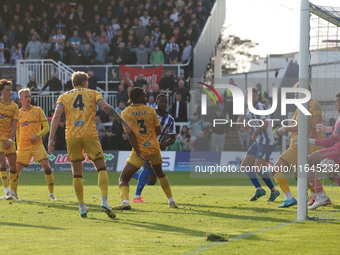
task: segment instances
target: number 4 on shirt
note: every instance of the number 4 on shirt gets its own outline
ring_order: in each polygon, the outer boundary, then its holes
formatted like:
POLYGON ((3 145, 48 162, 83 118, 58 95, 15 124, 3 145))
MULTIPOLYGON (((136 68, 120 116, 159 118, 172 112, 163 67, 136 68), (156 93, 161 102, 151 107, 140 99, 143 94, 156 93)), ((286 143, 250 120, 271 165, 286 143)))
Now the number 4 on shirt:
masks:
POLYGON ((84 107, 85 106, 83 102, 83 98, 81 94, 79 94, 76 98, 73 104, 73 108, 80 108, 78 109, 82 111, 84 107))

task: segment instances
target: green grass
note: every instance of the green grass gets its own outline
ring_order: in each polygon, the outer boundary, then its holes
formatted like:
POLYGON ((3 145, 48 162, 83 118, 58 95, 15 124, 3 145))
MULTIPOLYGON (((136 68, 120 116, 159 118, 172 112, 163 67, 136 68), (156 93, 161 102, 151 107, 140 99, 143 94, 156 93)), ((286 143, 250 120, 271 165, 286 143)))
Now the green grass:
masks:
MULTIPOLYGON (((339 254, 340 221, 306 221, 276 228, 263 232, 261 230, 294 221, 296 217, 296 207, 285 209, 277 209, 284 197, 280 196, 276 202, 266 202, 267 196, 255 202, 248 201, 255 191, 248 179, 202 179, 190 178, 190 173, 168 173, 174 196, 180 208, 174 209, 167 208, 167 200, 159 185, 146 187, 142 196, 149 203, 133 205, 132 211, 117 212, 117 218, 112 220, 99 211, 100 197, 97 181, 97 174, 93 172, 84 172, 84 188, 85 202, 89 209, 88 218, 84 219, 79 216, 78 207, 73 189, 71 173, 55 172, 55 195, 60 201, 52 202, 47 200, 48 192, 42 172, 24 172, 21 176, 18 190, 19 196, 24 202, 16 202, 0 201, 0 254, 95 254, 156 254, 178 254, 190 252, 202 252, 206 254, 253 254, 257 253, 276 254, 339 254), (225 243, 205 242, 205 233, 219 233, 230 236, 231 241, 225 243), (240 235, 260 231, 243 239, 237 239, 240 235)), ((111 206, 119 204, 118 173, 109 174, 110 181, 109 202, 111 206)), ((131 199, 137 183, 134 179, 131 183, 130 194, 131 199)), ((293 194, 296 194, 296 181, 290 180, 293 194)), ((339 205, 335 205, 336 210, 340 209, 339 205)))

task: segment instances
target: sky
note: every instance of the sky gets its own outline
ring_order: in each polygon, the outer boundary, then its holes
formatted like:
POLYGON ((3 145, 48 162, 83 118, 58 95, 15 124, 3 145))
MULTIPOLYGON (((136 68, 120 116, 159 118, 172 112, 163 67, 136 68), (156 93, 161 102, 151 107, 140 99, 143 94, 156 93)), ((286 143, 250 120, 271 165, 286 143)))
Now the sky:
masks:
MULTIPOLYGON (((243 39, 249 39, 259 44, 253 53, 258 54, 262 57, 266 56, 268 54, 279 54, 299 51, 299 30, 300 8, 300 0, 226 0, 226 17, 225 24, 228 28, 226 34, 232 34, 240 37, 243 39)), ((311 2, 317 5, 340 7, 340 0, 312 0, 311 2)))

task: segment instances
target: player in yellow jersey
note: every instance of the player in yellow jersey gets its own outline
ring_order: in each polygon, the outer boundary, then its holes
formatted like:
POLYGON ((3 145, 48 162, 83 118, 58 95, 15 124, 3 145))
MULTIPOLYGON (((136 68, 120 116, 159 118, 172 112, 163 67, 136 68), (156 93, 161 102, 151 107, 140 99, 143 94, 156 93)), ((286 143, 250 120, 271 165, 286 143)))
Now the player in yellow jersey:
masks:
POLYGON ((5 196, 1 197, 0 200, 12 199, 16 201, 21 201, 17 197, 15 190, 15 184, 17 180, 16 167, 16 149, 14 140, 16 131, 18 117, 18 113, 19 109, 18 105, 11 100, 12 94, 12 88, 13 86, 11 82, 3 78, 0 82, 0 91, 1 95, 0 102, 0 174, 1 178, 5 191, 5 196), (6 156, 8 161, 9 167, 9 177, 10 189, 8 186, 8 180, 7 169, 6 156))
MULTIPOLYGON (((284 167, 290 168, 293 167, 292 169, 297 168, 298 152, 297 146, 294 142, 294 138, 298 133, 298 125, 292 127, 283 127, 279 128, 278 133, 279 135, 283 135, 284 132, 290 132, 290 146, 279 158, 275 164, 274 169, 273 176, 285 195, 285 200, 283 204, 279 208, 289 207, 297 204, 297 200, 293 197, 290 191, 287 179, 282 172, 278 171, 284 167)), ((316 125, 322 122, 321 109, 320 103, 316 100, 311 99, 309 102, 309 111, 312 115, 308 117, 308 137, 316 139, 322 139, 322 133, 316 131, 316 125)), ((313 145, 309 145, 308 150, 309 154, 320 149, 322 147, 313 145)), ((292 121, 292 126, 298 122, 298 110, 296 110, 293 117, 294 123, 292 121)), ((299 85, 297 82, 294 86, 296 89, 299 85)), ((298 93, 296 93, 294 98, 298 98, 298 93)), ((297 174, 295 170, 294 175, 297 179, 297 174)), ((311 92, 311 84, 309 84, 309 89, 311 92)), ((320 186, 322 185, 319 179, 318 181, 320 186)), ((311 193, 315 192, 312 188, 311 193)))
MULTIPOLYGON (((46 135, 49 131, 49 127, 47 119, 41 107, 31 105, 31 94, 29 89, 25 88, 20 90, 18 93, 22 106, 19 111, 19 114, 17 126, 17 142, 18 146, 17 155, 17 163, 16 165, 18 177, 24 167, 28 165, 32 156, 38 161, 45 173, 45 179, 48 187, 49 195, 49 200, 53 201, 57 200, 54 195, 54 177, 50 165, 47 153, 43 145, 42 136, 46 135)), ((16 184, 18 186, 19 179, 16 184)))
MULTIPOLYGON (((168 199, 169 207, 173 208, 177 208, 177 206, 172 195, 170 184, 168 179, 162 169, 162 161, 160 147, 157 136, 161 134, 161 127, 159 119, 154 108, 145 105, 146 101, 146 93, 142 88, 134 87, 129 91, 129 103, 132 103, 121 114, 123 118, 129 125, 136 136, 138 147, 141 153, 149 157, 149 160, 162 188, 168 199)), ((144 163, 145 159, 139 156, 134 149, 133 149, 123 169, 119 179, 119 187, 121 195, 122 204, 112 208, 115 210, 130 210, 131 208, 129 201, 129 182, 132 177, 141 167, 144 163)))
MULTIPOLYGON (((101 193, 102 202, 101 206, 101 210, 107 214, 111 219, 116 216, 107 203, 108 189, 108 177, 102 149, 99 140, 95 124, 96 105, 99 105, 102 110, 120 122, 126 127, 132 146, 136 147, 136 141, 134 135, 129 127, 112 106, 108 105, 103 99, 102 95, 98 92, 88 88, 88 75, 83 72, 75 72, 72 76, 72 82, 74 89, 70 90, 59 97, 57 103, 54 115, 52 119, 48 147, 49 153, 53 153, 54 149, 54 138, 56 130, 59 124, 61 115, 65 110, 66 120, 66 139, 67 149, 71 163, 73 174, 73 183, 75 191, 79 204, 80 215, 84 218, 87 217, 87 208, 84 202, 82 178, 83 171, 82 162, 84 159, 83 151, 85 150, 88 156, 92 161, 98 172, 98 182, 101 193)), ((138 151, 139 155, 143 157, 138 151)))

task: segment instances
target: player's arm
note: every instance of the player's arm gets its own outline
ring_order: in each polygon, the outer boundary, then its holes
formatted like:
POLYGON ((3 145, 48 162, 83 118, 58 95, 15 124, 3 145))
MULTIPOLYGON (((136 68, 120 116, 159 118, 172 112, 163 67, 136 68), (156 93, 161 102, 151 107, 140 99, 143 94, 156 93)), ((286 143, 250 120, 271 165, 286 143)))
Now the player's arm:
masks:
POLYGON ((4 147, 5 149, 9 149, 14 141, 13 141, 16 135, 17 125, 18 120, 14 119, 12 121, 12 127, 9 139, 8 140, 4 142, 4 147))
POLYGON ((54 151, 54 138, 55 134, 60 122, 60 119, 64 110, 64 108, 62 104, 60 103, 58 103, 56 107, 55 111, 52 118, 50 131, 48 145, 48 150, 49 154, 52 154, 54 151))
POLYGON ((126 133, 130 133, 131 132, 131 128, 130 127, 127 123, 117 112, 112 106, 108 104, 102 99, 101 99, 97 101, 97 103, 101 109, 103 111, 110 116, 118 121, 124 126, 126 133))
POLYGON ((258 135, 260 134, 267 129, 268 125, 268 122, 265 118, 263 121, 264 124, 253 132, 252 136, 252 140, 255 141, 256 141, 258 135))
POLYGON ((47 120, 42 122, 43 129, 35 135, 29 138, 30 141, 33 145, 38 139, 38 138, 43 136, 47 134, 50 130, 50 128, 47 120))
POLYGON ((161 150, 163 150, 168 146, 174 144, 176 140, 176 134, 171 134, 168 139, 160 144, 161 150))
POLYGON ((147 156, 142 154, 139 148, 137 141, 137 139, 133 131, 131 131, 128 133, 128 137, 131 145, 138 156, 142 158, 142 159, 146 161, 150 160, 151 159, 147 156))

